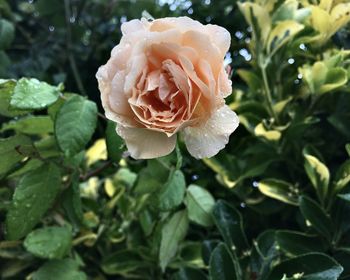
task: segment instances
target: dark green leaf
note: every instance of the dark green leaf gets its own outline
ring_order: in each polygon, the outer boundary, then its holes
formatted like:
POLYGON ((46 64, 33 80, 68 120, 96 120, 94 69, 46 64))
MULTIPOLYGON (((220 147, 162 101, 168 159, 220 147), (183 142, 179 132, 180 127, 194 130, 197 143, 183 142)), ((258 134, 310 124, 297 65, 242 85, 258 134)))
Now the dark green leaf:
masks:
POLYGON ((320 234, 324 236, 329 240, 331 240, 332 234, 332 223, 329 216, 328 215, 321 207, 321 206, 311 199, 305 196, 301 196, 299 201, 300 209, 306 221, 310 223, 320 234))
POLYGON ((24 245, 27 251, 38 257, 49 259, 53 259, 60 258, 64 257, 70 249, 72 240, 72 234, 70 229, 66 227, 61 227, 54 226, 50 227, 46 227, 38 229, 28 234, 24 242, 24 245))
POLYGON ((124 274, 130 272, 148 265, 149 264, 145 263, 137 252, 128 250, 123 250, 116 252, 109 255, 105 257, 102 261, 101 267, 103 271, 107 274, 112 274, 110 275, 119 274, 124 274))
POLYGON ((116 132, 116 124, 110 121, 107 122, 106 135, 106 143, 107 147, 108 157, 115 162, 119 162, 121 158, 123 153, 124 141, 116 132))
POLYGON ((172 280, 206 280, 207 278, 205 274, 200 270, 192 268, 186 267, 182 267, 184 268, 180 268, 178 272, 172 277, 172 280))
POLYGON ((276 232, 276 240, 280 248, 287 253, 295 256, 305 254, 311 252, 323 252, 328 248, 323 244, 321 239, 316 236, 308 235, 301 232, 290 231, 286 230, 280 230, 276 232))
POLYGON ((21 150, 32 146, 31 141, 28 137, 21 135, 17 135, 15 136, 3 139, 0 139, 0 159, 1 157, 0 166, 0 177, 10 171, 13 166, 24 158, 26 157, 26 155, 21 153, 21 150))
POLYGON ((213 251, 217 246, 220 242, 219 240, 205 240, 202 245, 202 256, 203 260, 206 265, 209 265, 210 259, 210 257, 213 251))
POLYGON ((209 269, 210 279, 213 280, 234 280, 236 279, 238 280, 241 279, 237 277, 237 272, 235 268, 237 264, 235 264, 235 260, 233 258, 226 245, 222 243, 220 243, 214 250, 212 253, 210 260, 209 269))
POLYGON ((33 280, 86 280, 87 276, 83 272, 79 271, 79 266, 74 260, 70 259, 65 259, 63 260, 53 260, 46 263, 36 271, 33 275, 33 280))
POLYGON ((269 271, 272 263, 278 255, 278 247, 275 238, 275 230, 267 230, 259 235, 255 242, 252 244, 254 245, 251 256, 251 266, 252 272, 259 276, 263 279, 269 271))
POLYGON ((20 109, 42 109, 54 103, 58 98, 60 93, 58 88, 50 85, 45 82, 42 82, 34 78, 30 79, 26 78, 23 78, 18 81, 16 85, 10 102, 11 106, 20 109))
POLYGON ((10 240, 16 240, 25 236, 40 220, 53 203, 56 196, 59 191, 61 184, 61 178, 60 169, 53 164, 46 164, 31 172, 26 174, 19 182, 14 194, 11 206, 6 217, 6 237, 10 240))
POLYGON ((281 280, 283 276, 292 278, 293 275, 298 275, 301 277, 296 279, 311 280, 336 280, 339 276, 343 270, 343 269, 335 260, 324 254, 318 253, 310 253, 290 259, 281 263, 274 268, 268 278, 270 280, 281 280))
POLYGON ((346 146, 345 147, 349 157, 350 157, 350 144, 346 144, 346 146))
POLYGON ((86 145, 89 141, 95 129, 97 121, 97 107, 95 103, 79 96, 73 96, 67 101, 62 106, 57 114, 55 122, 55 133, 58 144, 62 151, 69 157, 73 156, 83 150, 86 145))
POLYGON ((219 230, 225 242, 229 248, 234 248, 238 250, 239 253, 248 248, 248 243, 243 229, 243 225, 242 218, 240 214, 236 209, 232 207, 227 203, 221 200, 220 200, 214 205, 213 215, 215 224, 219 230))

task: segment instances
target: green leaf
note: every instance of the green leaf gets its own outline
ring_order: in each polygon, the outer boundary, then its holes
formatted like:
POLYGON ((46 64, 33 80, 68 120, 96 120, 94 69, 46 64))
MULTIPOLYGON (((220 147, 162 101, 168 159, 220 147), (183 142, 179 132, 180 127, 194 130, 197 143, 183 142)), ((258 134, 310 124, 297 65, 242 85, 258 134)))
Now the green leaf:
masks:
POLYGON ((281 180, 273 179, 265 179, 261 181, 260 181, 258 185, 259 190, 264 194, 270 197, 281 201, 292 205, 298 205, 298 198, 297 191, 295 187, 289 183, 281 180))
POLYGON ((73 96, 67 101, 62 106, 57 114, 55 122, 55 135, 60 149, 69 157, 73 156, 83 150, 86 145, 94 133, 97 121, 97 107, 95 103, 79 96, 73 96))
POLYGON ((220 242, 219 240, 204 240, 202 244, 202 258, 205 264, 208 265, 209 265, 210 259, 210 257, 213 251, 217 246, 220 242))
POLYGON ((1 157, 0 166, 0 178, 12 169, 16 163, 20 162, 27 155, 21 154, 21 150, 32 146, 31 140, 27 137, 22 135, 17 135, 3 139, 0 139, 0 159, 1 157))
POLYGON ((339 197, 344 200, 350 202, 350 193, 346 193, 344 194, 338 194, 338 198, 339 197))
POLYGON ((296 11, 298 7, 298 2, 295 0, 288 0, 283 2, 273 14, 272 18, 272 22, 275 23, 282 21, 289 20, 293 20, 294 18, 294 14, 296 11))
POLYGON ((292 20, 286 20, 278 23, 270 33, 267 42, 267 46, 266 44, 267 51, 270 55, 274 53, 280 48, 288 42, 298 33, 304 28, 304 25, 292 20))
POLYGON ((240 253, 248 248, 248 244, 243 228, 243 224, 241 215, 236 209, 232 207, 227 203, 219 199, 215 205, 213 211, 214 222, 228 247, 237 249, 240 253))
POLYGON ((290 278, 292 279, 315 280, 335 280, 339 277, 343 270, 343 269, 335 260, 328 256, 324 254, 318 253, 310 253, 290 259, 281 263, 274 268, 268 278, 270 280, 280 280, 284 277, 291 277, 295 275, 300 275, 300 278, 290 278))
POLYGON ((61 227, 54 226, 50 227, 46 227, 35 230, 29 234, 27 236, 24 241, 24 245, 27 251, 38 257, 49 259, 63 258, 67 254, 71 247, 72 239, 72 234, 70 229, 66 227, 61 227))
POLYGON ((346 146, 345 147, 349 157, 350 157, 350 144, 346 144, 346 146))
POLYGON ((155 195, 155 206, 162 211, 168 211, 178 206, 182 203, 185 194, 186 186, 185 178, 183 174, 180 170, 176 170, 171 172, 167 181, 155 195))
POLYGON ((256 3, 250 2, 237 2, 240 10, 244 16, 246 20, 252 28, 253 30, 254 39, 260 43, 266 42, 269 33, 271 28, 271 19, 269 15, 269 11, 265 8, 256 3))
POLYGON ((33 78, 21 78, 17 83, 14 89, 14 92, 11 98, 10 105, 13 107, 20 109, 42 109, 54 103, 58 98, 60 93, 58 87, 52 86, 46 83, 33 78))
POLYGON ((215 203, 215 201, 211 194, 205 189, 195 185, 190 185, 187 190, 185 201, 186 206, 188 211, 189 219, 194 222, 204 226, 211 226, 213 223, 212 217, 212 213, 215 203))
POLYGON ((106 256, 103 259, 101 265, 102 270, 107 274, 113 275, 115 274, 119 274, 123 275, 138 269, 150 265, 144 261, 136 251, 126 250, 121 250, 106 256))
POLYGON ((13 24, 9 21, 5 19, 0 19, 0 50, 7 49, 10 47, 14 39, 15 33, 15 28, 13 24))
MULTIPOLYGON (((2 115, 8 117, 12 117, 25 114, 27 113, 27 111, 21 110, 16 110, 10 107, 10 102, 12 94, 16 85, 16 81, 14 80, 6 80, 0 79, 0 115, 2 115)), ((0 60, 1 62, 1 57, 0 60)))
POLYGON ((116 132, 116 124, 110 121, 107 122, 106 135, 106 142, 108 157, 115 162, 119 162, 122 156, 124 149, 124 141, 116 132))
POLYGON ((210 279, 213 280, 235 280, 235 279, 239 280, 240 278, 237 277, 237 272, 235 269, 236 266, 235 261, 232 257, 227 247, 224 243, 220 243, 213 251, 210 259, 209 270, 210 279))
POLYGON ((291 255, 295 256, 305 254, 311 252, 323 252, 327 249, 320 239, 316 236, 310 235, 300 232, 284 230, 276 231, 276 239, 279 247, 285 252, 291 255))
POLYGON ((188 267, 183 267, 179 269, 179 270, 172 278, 172 280, 207 280, 207 278, 205 274, 200 270, 188 267))
POLYGON ((271 264, 278 255, 279 253, 274 230, 266 230, 258 236, 255 242, 253 242, 253 247, 251 255, 251 266, 252 272, 258 275, 264 280, 266 275, 270 270, 271 264))
POLYGON ((17 132, 30 135, 41 134, 45 134, 52 133, 53 131, 53 123, 50 117, 48 116, 27 116, 29 117, 22 118, 18 120, 10 121, 9 123, 5 123, 1 128, 1 132, 9 130, 14 130, 17 132))
POLYGON ((332 91, 333 90, 339 88, 347 83, 348 79, 347 72, 345 69, 338 67, 334 68, 331 68, 327 73, 326 80, 325 78, 325 83, 320 87, 319 92, 321 94, 332 91))
POLYGON ((181 245, 179 250, 180 252, 177 259, 180 261, 176 262, 176 261, 171 265, 173 266, 178 265, 179 267, 188 266, 196 267, 201 268, 205 268, 204 263, 202 257, 202 247, 200 243, 198 242, 185 241, 184 244, 181 245))
POLYGON ((258 136, 262 137, 269 141, 278 141, 281 137, 282 135, 280 131, 274 130, 268 130, 264 127, 263 123, 260 123, 255 127, 254 132, 256 136, 258 136))
POLYGON ((252 92, 257 92, 255 91, 261 90, 262 84, 262 82, 259 76, 257 76, 254 72, 242 69, 238 69, 240 70, 237 70, 237 73, 243 81, 247 84, 249 88, 252 92))
POLYGON ((319 160, 315 157, 311 155, 304 153, 305 161, 304 167, 307 174, 318 195, 319 199, 323 201, 327 198, 329 185, 330 175, 329 171, 326 165, 325 165, 319 160))
POLYGON ((73 179, 72 183, 68 189, 63 193, 63 206, 66 213, 70 221, 77 227, 81 225, 83 220, 83 216, 82 203, 80 193, 79 183, 77 175, 74 175, 77 177, 73 178, 73 179))
POLYGON ((46 263, 36 271, 33 275, 33 280, 87 280, 87 276, 83 272, 79 271, 79 265, 74 260, 70 259, 65 259, 63 260, 53 260, 46 263))
POLYGON ((179 243, 185 236, 187 232, 188 226, 188 220, 187 211, 183 210, 184 211, 179 211, 172 215, 170 219, 165 223, 162 229, 161 235, 161 239, 159 255, 159 263, 162 270, 164 271, 166 267, 170 261, 176 254, 179 243))
POLYGON ((6 217, 6 238, 10 240, 16 240, 26 236, 40 220, 46 212, 52 205, 61 186, 61 178, 60 169, 52 163, 46 164, 33 171, 26 174, 19 182, 15 190, 11 206, 6 217))
POLYGON ((164 183, 168 180, 169 176, 169 169, 159 161, 154 159, 147 161, 147 167, 143 168, 139 173, 134 192, 139 195, 151 193, 163 187, 164 183))
POLYGON ((329 216, 327 214, 316 202, 309 198, 305 196, 301 196, 299 200, 299 203, 300 209, 304 217, 315 229, 317 231, 322 235, 324 236, 329 240, 331 240, 332 236, 332 223, 329 216))
POLYGON ((337 171, 335 178, 335 191, 337 192, 341 190, 349 184, 350 180, 350 160, 348 160, 344 162, 337 171))

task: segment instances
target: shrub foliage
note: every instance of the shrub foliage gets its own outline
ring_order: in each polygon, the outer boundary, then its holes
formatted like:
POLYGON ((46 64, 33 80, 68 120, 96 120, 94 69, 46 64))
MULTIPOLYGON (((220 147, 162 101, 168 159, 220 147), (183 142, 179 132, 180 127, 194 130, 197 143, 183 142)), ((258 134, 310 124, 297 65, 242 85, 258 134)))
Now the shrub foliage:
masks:
POLYGON ((0 142, 0 274, 3 279, 67 280, 74 279, 210 279, 214 280, 235 279, 283 280, 292 279, 350 279, 350 129, 349 56, 346 25, 350 19, 350 4, 345 1, 304 1, 300 0, 239 2, 229 1, 183 1, 176 4, 155 5, 152 1, 137 1, 131 10, 129 1, 10 1, 0 0, 0 76, 0 113, 1 117, 0 142), (94 73, 120 35, 120 22, 129 17, 139 17, 144 9, 156 16, 192 14, 194 18, 223 25, 232 33, 231 60, 234 94, 227 102, 239 115, 241 126, 232 136, 226 149, 214 158, 197 161, 190 157, 180 140, 175 151, 168 156, 151 160, 134 160, 127 156, 123 142, 115 132, 115 124, 106 120, 100 107, 94 73))

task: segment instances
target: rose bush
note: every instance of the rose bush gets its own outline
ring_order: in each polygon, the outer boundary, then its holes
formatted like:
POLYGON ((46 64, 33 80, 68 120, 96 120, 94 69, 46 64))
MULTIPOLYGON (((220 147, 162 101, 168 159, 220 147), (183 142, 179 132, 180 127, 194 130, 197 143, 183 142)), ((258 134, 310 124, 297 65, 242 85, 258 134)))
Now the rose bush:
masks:
MULTIPOLYGON (((96 279, 189 280, 233 280, 350 279, 350 98, 349 89, 350 67, 350 29, 346 25, 350 20, 349 0, 234 1, 230 0, 190 1, 163 1, 0 0, 0 279, 57 280, 96 279), (224 62, 232 68, 233 94, 226 99, 227 105, 238 114, 241 124, 225 148, 215 157, 196 160, 188 153, 183 141, 178 141, 175 151, 166 156, 147 160, 134 160, 125 151, 124 141, 116 132, 116 122, 121 129, 143 129, 134 140, 138 152, 149 146, 153 156, 165 142, 152 148, 146 134, 157 132, 167 138, 184 135, 186 129, 197 129, 200 145, 205 139, 204 127, 224 104, 221 96, 211 103, 204 96, 198 97, 198 79, 213 90, 209 96, 218 96, 218 79, 214 79, 216 87, 204 78, 200 58, 211 66, 212 53, 200 57, 199 52, 210 47, 215 50, 223 46, 210 31, 213 27, 182 18, 181 23, 158 32, 150 31, 152 25, 163 21, 122 23, 133 18, 140 18, 145 9, 156 18, 189 15, 200 22, 220 24, 230 32, 232 41, 224 62), (117 110, 128 109, 129 115, 107 110, 116 121, 109 121, 104 116, 95 75, 99 66, 110 58, 110 51, 123 35, 122 43, 112 54, 129 41, 129 52, 108 64, 100 74, 106 77, 107 101, 120 89, 126 106, 115 106, 117 110), (165 57, 152 70, 147 50, 150 40, 170 32, 181 35, 168 37, 176 49, 186 49, 186 53, 156 50, 165 57), (196 54, 198 63, 193 63, 196 80, 185 72, 179 57, 196 54), (199 47, 183 46, 187 31, 198 32, 204 38, 199 47), (169 126, 159 126, 160 108, 171 107, 166 117, 181 116, 169 126), (144 77, 131 74, 135 63, 143 61, 144 77), (132 91, 125 91, 126 80, 133 76, 132 91), (125 76, 118 87, 115 83, 121 72, 125 76), (196 124, 189 116, 201 115, 196 124), (174 79, 183 71, 186 79, 174 79), (196 110, 191 102, 198 98, 196 110), (152 128, 150 120, 159 125, 152 128), (151 119, 151 111, 158 118, 151 119)), ((217 68, 222 68, 223 48, 217 68)), ((216 121, 213 130, 224 123, 216 121)), ((217 143, 210 140, 207 146, 217 143)))
POLYGON ((223 59, 230 46, 230 35, 227 30, 216 25, 204 25, 187 17, 157 19, 149 23, 146 19, 138 20, 133 20, 122 25, 123 36, 119 44, 111 51, 111 57, 105 65, 100 67, 96 75, 101 93, 102 102, 107 118, 118 123, 117 132, 125 141, 131 156, 135 158, 154 158, 166 155, 175 149, 177 132, 182 132, 186 146, 191 155, 197 158, 211 157, 219 152, 228 142, 230 134, 237 128, 239 122, 237 116, 225 103, 224 98, 232 93, 231 82, 224 68, 223 59))

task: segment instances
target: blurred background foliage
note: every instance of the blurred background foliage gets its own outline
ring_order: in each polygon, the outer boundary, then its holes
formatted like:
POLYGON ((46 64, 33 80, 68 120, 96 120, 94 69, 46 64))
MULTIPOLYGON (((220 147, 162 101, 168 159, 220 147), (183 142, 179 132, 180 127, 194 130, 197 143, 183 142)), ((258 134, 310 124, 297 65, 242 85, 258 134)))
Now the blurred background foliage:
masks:
POLYGON ((350 5, 348 1, 330 0, 287 0, 259 0, 238 2, 230 0, 180 1, 56 0, 0 1, 0 154, 1 158, 0 169, 0 271, 2 279, 180 279, 259 279, 263 280, 300 279, 350 279, 350 150, 349 35, 350 5), (136 161, 128 157, 121 139, 114 133, 115 126, 103 117, 95 75, 98 67, 107 61, 111 49, 119 42, 121 23, 141 16, 144 10, 155 18, 186 15, 203 23, 219 24, 230 31, 232 38, 231 47, 225 58, 233 81, 234 93, 226 101, 239 115, 241 124, 225 149, 214 158, 197 161, 190 157, 180 141, 174 154, 159 159, 136 161), (40 93, 42 97, 39 101, 35 96, 40 93))

